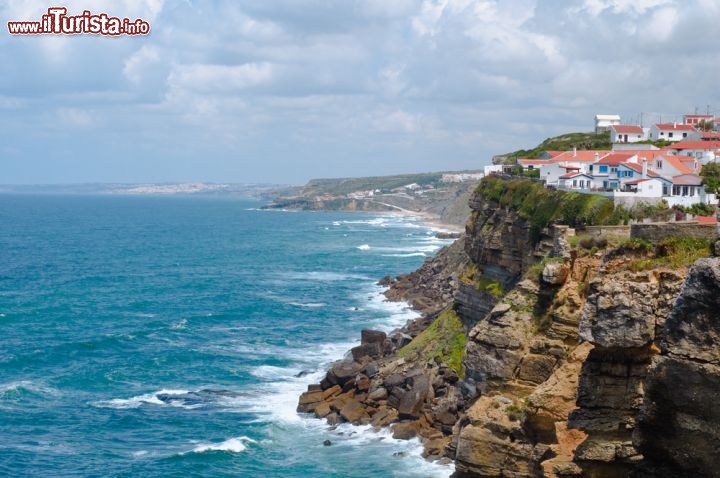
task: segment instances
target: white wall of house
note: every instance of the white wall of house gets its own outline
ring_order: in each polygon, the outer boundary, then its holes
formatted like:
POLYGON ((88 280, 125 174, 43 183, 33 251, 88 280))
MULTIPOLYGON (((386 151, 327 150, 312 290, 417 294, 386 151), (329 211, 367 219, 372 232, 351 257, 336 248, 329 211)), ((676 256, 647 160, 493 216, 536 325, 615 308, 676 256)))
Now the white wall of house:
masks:
POLYGON ((643 128, 643 133, 620 133, 616 132, 614 128, 610 128, 610 138, 612 143, 635 143, 641 141, 648 140, 649 128, 643 128))
POLYGON ((638 191, 637 194, 645 197, 654 198, 659 198, 663 196, 663 184, 661 180, 655 179, 651 179, 638 183, 637 187, 638 191))
POLYGON ((559 179, 559 187, 564 189, 575 190, 582 190, 586 191, 591 189, 595 187, 594 182, 592 177, 581 174, 572 178, 565 178, 559 179))
POLYGON ((539 169, 540 171, 540 179, 545 180, 547 185, 558 185, 559 183, 560 176, 564 175, 568 173, 566 166, 570 166, 578 168, 580 173, 587 173, 587 163, 567 161, 562 163, 549 163, 541 165, 539 169))
POLYGON ((689 139, 689 135, 692 131, 688 131, 665 129, 660 129, 655 125, 651 125, 649 133, 649 138, 654 141, 663 140, 675 142, 681 141, 689 139))
POLYGON ((610 126, 615 125, 619 125, 621 122, 621 117, 618 115, 605 115, 599 114, 595 116, 595 129, 596 133, 608 130, 610 126))

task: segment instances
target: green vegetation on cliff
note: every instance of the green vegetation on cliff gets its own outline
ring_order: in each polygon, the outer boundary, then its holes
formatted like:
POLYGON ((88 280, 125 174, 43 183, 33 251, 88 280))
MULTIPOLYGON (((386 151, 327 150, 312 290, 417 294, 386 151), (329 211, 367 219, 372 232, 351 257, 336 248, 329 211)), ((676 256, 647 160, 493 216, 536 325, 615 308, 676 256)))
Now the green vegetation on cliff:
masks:
POLYGON ((462 366, 466 342, 466 333, 461 321, 453 309, 449 308, 444 311, 421 333, 409 344, 399 350, 398 355, 404 358, 429 362, 437 357, 444 362, 461 377, 464 376, 462 366))
POLYGON ((508 180, 502 178, 490 176, 483 179, 477 189, 477 193, 483 198, 497 202, 502 206, 508 207, 516 211, 520 217, 530 223, 532 236, 534 240, 538 239, 542 229, 555 222, 572 226, 617 224, 620 220, 616 212, 612 199, 597 195, 560 191, 545 188, 543 182, 518 179, 508 180))
POLYGON ((577 147, 578 150, 603 149, 611 150, 612 146, 609 132, 601 133, 587 132, 589 133, 570 133, 547 139, 533 149, 522 149, 496 157, 502 160, 502 164, 514 164, 518 158, 539 158, 547 151, 567 151, 577 147))

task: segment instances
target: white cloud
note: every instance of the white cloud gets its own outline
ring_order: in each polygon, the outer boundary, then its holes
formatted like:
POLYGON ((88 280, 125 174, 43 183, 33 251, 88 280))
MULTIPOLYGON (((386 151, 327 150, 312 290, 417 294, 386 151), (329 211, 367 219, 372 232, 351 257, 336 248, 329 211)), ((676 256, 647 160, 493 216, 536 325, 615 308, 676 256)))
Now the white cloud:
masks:
POLYGON ((123 73, 127 79, 136 84, 140 83, 147 68, 160 61, 160 51, 157 47, 144 45, 141 48, 126 59, 123 68, 123 73))
POLYGON ((404 133, 415 133, 420 129, 421 121, 421 117, 417 115, 413 115, 404 111, 399 110, 387 114, 379 113, 372 121, 372 125, 377 131, 385 133, 395 133, 399 132, 404 133))
POLYGON ((666 7, 653 12, 646 29, 643 32, 646 41, 666 42, 673 37, 673 31, 679 20, 678 11, 672 7, 666 7))
POLYGON ((214 94, 232 92, 268 83, 273 77, 275 70, 272 64, 263 62, 261 63, 248 63, 240 65, 222 65, 206 64, 176 65, 168 78, 168 83, 171 88, 185 89, 197 92, 214 94))

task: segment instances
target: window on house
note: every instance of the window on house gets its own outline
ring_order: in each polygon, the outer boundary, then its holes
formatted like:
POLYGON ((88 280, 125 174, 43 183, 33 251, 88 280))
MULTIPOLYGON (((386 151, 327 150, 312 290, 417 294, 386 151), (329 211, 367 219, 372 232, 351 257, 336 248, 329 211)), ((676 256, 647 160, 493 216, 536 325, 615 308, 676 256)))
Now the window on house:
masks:
POLYGON ((577 186, 577 180, 573 180, 573 188, 576 188, 577 186))
POLYGON ((660 131, 659 135, 662 136, 664 135, 664 132, 662 131, 660 131))
POLYGON ((613 173, 617 172, 617 167, 611 167, 610 170, 610 172, 614 172, 613 173))
POLYGON ((656 159, 656 169, 662 169, 662 160, 658 159, 657 161, 656 159))
POLYGON ((608 166, 606 165, 600 165, 599 168, 599 172, 602 173, 607 173, 608 169, 608 166))
POLYGON ((673 136, 673 132, 669 132, 668 135, 669 138, 672 138, 673 136))
POLYGON ((687 132, 683 133, 683 138, 686 138, 687 137, 687 133, 685 133, 687 132))

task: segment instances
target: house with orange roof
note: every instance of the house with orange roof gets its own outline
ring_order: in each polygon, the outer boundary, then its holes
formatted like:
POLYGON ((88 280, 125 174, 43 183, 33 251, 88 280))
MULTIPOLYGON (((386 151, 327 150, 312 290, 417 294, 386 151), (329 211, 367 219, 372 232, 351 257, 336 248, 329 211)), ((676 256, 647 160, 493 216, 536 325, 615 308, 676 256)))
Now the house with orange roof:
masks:
POLYGON ((665 148, 663 150, 670 154, 677 155, 692 156, 696 158, 703 164, 716 160, 716 158, 720 157, 720 140, 697 140, 695 141, 681 141, 665 148))
POLYGON ((649 139, 648 138, 649 129, 636 125, 612 125, 609 127, 610 133, 610 139, 612 143, 633 143, 649 139))
POLYGON ((564 189, 586 192, 597 187, 594 177, 586 173, 583 173, 579 171, 569 171, 569 172, 559 177, 558 182, 558 186, 564 189))
POLYGON ((691 125, 697 127, 704 123, 708 124, 714 122, 714 115, 708 114, 684 114, 683 117, 683 123, 687 125, 691 125))
MULTIPOLYGON (((558 186, 559 182, 561 176, 574 172, 587 173, 589 166, 599 159, 612 152, 605 150, 573 150, 560 153, 548 160, 541 160, 545 162, 531 165, 535 168, 540 169, 540 177, 547 185, 558 186)), ((518 160, 519 163, 524 160, 518 160)))
POLYGON ((681 141, 688 138, 688 135, 697 131, 694 126, 678 123, 663 123, 659 124, 655 124, 650 127, 649 138, 654 141, 662 140, 675 142, 677 141, 681 141))

